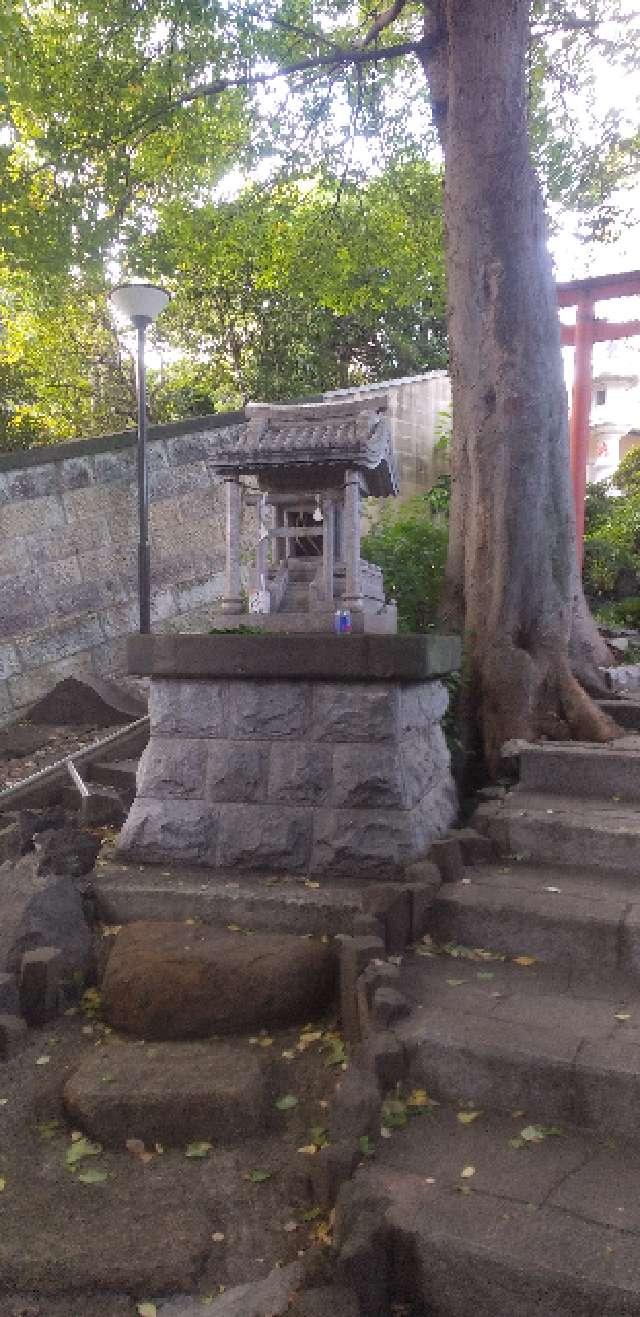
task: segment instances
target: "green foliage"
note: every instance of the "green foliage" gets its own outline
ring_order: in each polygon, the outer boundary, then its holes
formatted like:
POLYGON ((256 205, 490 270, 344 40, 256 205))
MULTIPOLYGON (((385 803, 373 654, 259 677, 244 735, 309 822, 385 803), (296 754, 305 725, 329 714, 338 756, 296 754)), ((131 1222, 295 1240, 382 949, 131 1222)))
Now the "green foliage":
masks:
POLYGON ((640 445, 634 445, 622 459, 615 473, 613 483, 623 496, 627 497, 640 492, 640 445))
POLYGON ((174 297, 163 319, 169 344, 202 365, 189 366, 218 406, 237 406, 250 397, 278 401, 446 365, 440 172, 421 162, 391 168, 379 178, 340 188, 339 180, 327 176, 278 184, 269 189, 248 186, 234 201, 203 204, 197 208, 178 200, 160 208, 155 232, 140 237, 132 254, 139 269, 147 269, 174 291, 174 297))
POLYGON ((383 571, 386 590, 394 596, 398 607, 399 629, 405 632, 425 632, 434 625, 443 582, 447 548, 448 533, 445 526, 434 524, 427 495, 420 495, 394 505, 388 505, 367 535, 363 538, 362 553, 366 559, 379 565, 383 571))
POLYGON ((640 447, 634 447, 626 455, 611 480, 588 486, 586 510, 583 578, 586 592, 592 596, 608 597, 622 591, 627 594, 640 574, 640 447), (619 497, 612 493, 613 489, 621 491, 619 497))
POLYGON ((599 605, 595 611, 594 616, 599 623, 606 626, 640 629, 640 596, 633 596, 617 601, 599 605))

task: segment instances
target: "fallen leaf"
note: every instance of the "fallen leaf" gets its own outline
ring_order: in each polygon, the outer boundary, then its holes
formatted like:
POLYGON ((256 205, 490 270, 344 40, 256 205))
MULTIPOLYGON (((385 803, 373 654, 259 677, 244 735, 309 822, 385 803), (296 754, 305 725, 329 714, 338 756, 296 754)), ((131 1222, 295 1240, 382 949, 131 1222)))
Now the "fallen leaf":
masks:
POLYGON ((425 1089, 414 1089, 409 1095, 406 1100, 406 1107, 410 1109, 422 1109, 431 1105, 431 1101, 425 1089))
POLYGON ((49 1064, 51 1059, 49 1055, 44 1055, 37 1058, 35 1064, 38 1066, 44 1066, 49 1064))
POLYGON ((483 1114, 479 1111, 462 1111, 457 1113, 457 1119, 461 1124, 466 1126, 471 1124, 483 1114))
POLYGON ((463 1168, 460 1174, 462 1179, 467 1179, 473 1177, 475 1174, 475 1166, 468 1165, 463 1168))
POLYGON ((272 1177, 272 1173, 266 1170, 260 1169, 255 1169, 250 1171, 249 1171, 246 1177, 249 1181, 255 1184, 259 1184, 267 1181, 272 1177))
POLYGON ((274 1039, 271 1037, 261 1037, 258 1041, 258 1045, 263 1048, 267 1048, 273 1045, 274 1039))
POLYGON ((276 1108, 281 1111, 288 1111, 294 1108, 298 1105, 298 1098, 292 1094, 287 1094, 277 1099, 275 1103, 276 1108))
POLYGON ((298 1153, 310 1156, 317 1154, 318 1149, 317 1145, 313 1143, 301 1146, 297 1149, 298 1153))
POLYGON ((359 1149, 362 1155, 367 1157, 371 1157, 375 1155, 375 1146, 368 1135, 364 1135, 359 1138, 358 1143, 359 1149))
POLYGON ((101 1144, 92 1142, 81 1134, 80 1137, 72 1138, 71 1144, 67 1150, 65 1157, 65 1162, 68 1168, 73 1171, 79 1162, 85 1158, 100 1155, 103 1149, 101 1144))
POLYGON ((562 891, 558 886, 548 885, 543 889, 550 893, 559 893, 562 891))
POLYGON ((295 1059, 295 1052, 289 1049, 286 1049, 281 1052, 282 1059, 292 1060, 295 1059))
POLYGON ((138 1317, 157 1317, 157 1308, 154 1302, 142 1302, 137 1305, 137 1311, 138 1317))
POLYGON ((513 958, 513 963, 514 963, 521 967, 530 967, 537 963, 537 961, 535 957, 528 955, 522 955, 513 958))
POLYGON ((108 1178, 108 1173, 98 1168, 89 1167, 83 1171, 79 1172, 76 1178, 79 1182, 86 1184, 93 1184, 104 1183, 108 1178))
POLYGON ((305 880, 304 886, 309 889, 315 890, 320 888, 320 883, 316 881, 305 880))
POLYGON ((455 987, 463 985, 466 981, 462 979, 447 978, 446 982, 448 986, 455 987))
POLYGON ((6 1106, 8 1102, 8 1098, 4 1097, 0 1099, 0 1106, 6 1106))
POLYGON ((631 1017, 631 1012, 625 1012, 621 1011, 615 1013, 615 1018, 620 1021, 628 1021, 631 1017))
POLYGON ((485 971, 478 971, 476 975, 477 978, 482 981, 487 981, 492 980, 495 976, 493 972, 485 971))
POLYGON ((299 1037, 297 1046, 299 1050, 303 1051, 314 1043, 321 1041, 323 1036, 322 1031, 303 1031, 299 1037))
POLYGON ((0 1192, 4 1192, 6 1185, 6 1181, 5 1179, 0 1177, 0 1192))
POLYGON ((288 1233, 294 1233, 298 1228, 298 1223, 295 1221, 289 1221, 283 1226, 283 1230, 288 1233))
POLYGON ((187 1145, 185 1149, 185 1157, 195 1159, 199 1159, 207 1157, 214 1145, 208 1141, 196 1141, 187 1145))
MULTIPOLYGON (((381 1117, 383 1128, 392 1129, 403 1128, 407 1123, 407 1104, 399 1097, 386 1098, 382 1105, 381 1112, 381 1117)), ((413 1105, 415 1107, 419 1105, 414 1102, 413 1105)))

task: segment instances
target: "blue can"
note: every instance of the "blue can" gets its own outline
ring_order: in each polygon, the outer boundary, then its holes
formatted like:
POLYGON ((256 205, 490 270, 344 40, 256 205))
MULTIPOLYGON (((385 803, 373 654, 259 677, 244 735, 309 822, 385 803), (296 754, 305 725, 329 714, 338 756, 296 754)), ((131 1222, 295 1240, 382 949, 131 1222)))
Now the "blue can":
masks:
POLYGON ((334 620, 334 629, 336 634, 342 635, 351 633, 352 626, 351 621, 351 614, 349 610, 345 609, 339 609, 335 611, 334 620))

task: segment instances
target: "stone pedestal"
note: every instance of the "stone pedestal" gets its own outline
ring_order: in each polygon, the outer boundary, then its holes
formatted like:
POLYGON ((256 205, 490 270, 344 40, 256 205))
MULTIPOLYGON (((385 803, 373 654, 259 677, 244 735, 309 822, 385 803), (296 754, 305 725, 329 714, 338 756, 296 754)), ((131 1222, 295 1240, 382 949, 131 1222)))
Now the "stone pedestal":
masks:
POLYGON ((203 865, 220 872, 307 875, 315 879, 395 878, 453 823, 456 803, 448 753, 441 727, 448 694, 438 677, 457 665, 457 641, 444 637, 336 637, 274 636, 189 636, 132 636, 130 643, 130 671, 151 677, 151 738, 138 772, 137 795, 120 837, 119 855, 139 861, 203 865))

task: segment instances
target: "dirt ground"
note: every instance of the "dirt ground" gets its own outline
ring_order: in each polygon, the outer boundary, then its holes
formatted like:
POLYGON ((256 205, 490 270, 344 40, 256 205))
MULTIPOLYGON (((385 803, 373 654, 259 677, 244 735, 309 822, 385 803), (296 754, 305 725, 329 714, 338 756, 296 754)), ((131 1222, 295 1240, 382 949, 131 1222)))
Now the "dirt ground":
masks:
POLYGON ((288 1101, 274 1112, 275 1127, 268 1137, 254 1138, 233 1148, 212 1147, 202 1156, 187 1156, 185 1148, 151 1148, 142 1161, 139 1150, 103 1151, 81 1158, 71 1173, 67 1158, 79 1138, 66 1121, 61 1098, 63 1083, 89 1049, 105 1046, 105 1027, 74 1006, 52 1025, 31 1031, 27 1043, 15 1057, 0 1064, 0 1317, 131 1317, 140 1302, 155 1301, 161 1317, 163 1294, 189 1293, 200 1298, 205 1312, 224 1288, 266 1275, 274 1267, 296 1259, 330 1237, 328 1210, 313 1200, 308 1171, 314 1151, 323 1141, 328 1105, 341 1073, 341 1046, 330 1021, 244 1040, 247 1047, 266 1047, 277 1064, 277 1088, 288 1101))

